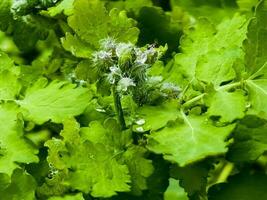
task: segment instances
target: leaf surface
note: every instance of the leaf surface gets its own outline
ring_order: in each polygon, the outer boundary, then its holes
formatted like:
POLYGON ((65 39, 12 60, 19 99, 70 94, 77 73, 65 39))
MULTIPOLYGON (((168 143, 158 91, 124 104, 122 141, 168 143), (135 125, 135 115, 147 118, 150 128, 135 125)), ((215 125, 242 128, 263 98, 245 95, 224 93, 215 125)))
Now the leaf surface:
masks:
POLYGON ((213 156, 225 153, 227 150, 227 144, 225 141, 228 135, 233 131, 234 125, 230 125, 225 127, 218 127, 214 126, 207 121, 205 116, 184 116, 184 123, 178 123, 174 125, 153 133, 149 138, 147 147, 152 151, 156 153, 163 154, 165 159, 175 162, 181 166, 184 166, 193 162, 200 160, 209 156, 213 156))
POLYGON ((240 119, 244 117, 246 108, 246 99, 243 91, 228 92, 226 91, 218 90, 220 91, 215 91, 206 98, 206 102, 209 106, 208 111, 208 115, 211 116, 218 116, 220 117, 220 121, 224 123, 227 122, 231 122, 235 120, 236 119, 240 119))
POLYGON ((59 81, 54 81, 48 84, 46 79, 39 79, 32 87, 27 89, 24 99, 18 101, 19 105, 23 108, 23 112, 26 119, 34 122, 38 124, 41 124, 49 120, 56 123, 61 123, 66 119, 81 114, 85 109, 89 103, 91 96, 89 90, 85 88, 78 87, 74 84, 68 84, 67 82, 59 81))
POLYGON ((266 189, 267 179, 266 175, 258 173, 254 174, 245 173, 241 173, 234 176, 229 179, 228 183, 224 183, 222 184, 216 185, 209 190, 209 199, 212 200, 244 200, 263 199, 267 199, 266 189))
POLYGON ((4 173, 11 176, 13 172, 16 168, 20 168, 19 163, 23 163, 30 164, 28 163, 38 162, 38 158, 37 156, 38 150, 33 147, 23 136, 23 129, 22 122, 17 116, 19 110, 16 105, 7 103, 8 104, 0 104, 0 127, 1 131, 0 138, 0 173, 4 173))
POLYGON ((100 143, 94 143, 88 140, 83 140, 79 134, 79 125, 73 120, 67 120, 65 123, 64 129, 61 133, 63 140, 53 139, 47 142, 46 145, 50 150, 50 154, 48 158, 49 162, 58 170, 67 170, 68 174, 64 179, 64 185, 67 185, 72 188, 90 194, 95 197, 110 197, 114 195, 118 192, 129 191, 130 187, 128 184, 130 180, 129 172, 127 166, 120 164, 117 160, 114 152, 109 151, 109 149, 100 143), (59 149, 55 149, 55 147, 60 147, 59 149))
POLYGON ((187 195, 183 189, 183 188, 180 187, 179 182, 179 181, 172 178, 170 178, 169 181, 169 185, 167 189, 164 194, 164 200, 171 200, 175 199, 184 200, 189 200, 189 197, 188 199, 187 195))

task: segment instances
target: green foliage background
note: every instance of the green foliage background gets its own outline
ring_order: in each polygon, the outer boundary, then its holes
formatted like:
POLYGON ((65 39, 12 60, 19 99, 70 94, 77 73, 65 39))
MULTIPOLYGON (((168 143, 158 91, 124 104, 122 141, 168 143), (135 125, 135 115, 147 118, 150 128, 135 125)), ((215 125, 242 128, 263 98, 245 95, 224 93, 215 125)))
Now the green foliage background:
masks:
POLYGON ((267 36, 267 0, 63 0, 0 0, 0 200, 87 200, 96 199, 129 200, 267 200, 267 36))

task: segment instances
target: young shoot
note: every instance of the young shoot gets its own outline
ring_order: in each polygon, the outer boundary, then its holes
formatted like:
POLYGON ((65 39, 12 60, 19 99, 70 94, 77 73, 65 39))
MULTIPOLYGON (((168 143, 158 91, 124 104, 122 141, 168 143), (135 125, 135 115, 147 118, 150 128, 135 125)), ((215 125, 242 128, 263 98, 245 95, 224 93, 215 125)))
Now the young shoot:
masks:
POLYGON ((156 93, 158 98, 163 98, 176 97, 179 92, 179 88, 172 84, 164 83, 162 76, 153 77, 148 75, 148 69, 152 67, 155 62, 158 61, 167 50, 167 46, 154 47, 156 45, 147 45, 143 47, 138 47, 132 43, 118 42, 111 38, 107 38, 100 41, 100 49, 92 54, 92 60, 93 66, 97 69, 99 78, 98 79, 98 85, 101 85, 101 81, 109 83, 114 97, 114 103, 117 115, 122 128, 126 128, 121 103, 121 96, 127 94, 131 94, 135 102, 139 105, 152 102, 150 101, 151 92, 156 93))

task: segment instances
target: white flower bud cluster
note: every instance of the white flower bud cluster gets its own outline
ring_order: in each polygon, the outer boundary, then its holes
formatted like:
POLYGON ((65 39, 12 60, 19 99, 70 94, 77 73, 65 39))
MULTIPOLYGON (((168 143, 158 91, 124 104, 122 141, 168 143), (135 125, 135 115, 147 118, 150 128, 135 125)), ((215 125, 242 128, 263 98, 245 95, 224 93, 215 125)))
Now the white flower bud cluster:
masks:
POLYGON ((99 60, 101 61, 105 60, 104 61, 110 60, 112 55, 111 52, 109 52, 101 50, 102 51, 98 51, 93 54, 93 60, 94 62, 98 62, 99 60))
POLYGON ((100 41, 100 50, 93 53, 92 60, 93 64, 98 70, 102 80, 106 80, 111 85, 115 86, 119 94, 132 93, 135 101, 140 105, 146 102, 151 102, 168 98, 177 98, 180 92, 180 88, 170 83, 165 83, 162 76, 148 76, 148 70, 163 54, 166 50, 166 47, 162 47, 157 48, 153 45, 146 46, 140 48, 131 43, 116 42, 113 38, 108 38, 100 41))
POLYGON ((116 85, 119 92, 127 92, 130 87, 134 87, 141 81, 147 81, 147 69, 152 66, 162 53, 161 51, 165 51, 161 48, 158 49, 151 45, 151 46, 139 48, 134 45, 135 44, 129 43, 117 42, 111 38, 107 38, 100 41, 100 50, 93 53, 92 56, 92 60, 93 64, 97 67, 101 74, 105 74, 108 81, 111 85, 116 85))
POLYGON ((128 87, 132 86, 136 86, 132 79, 130 78, 126 78, 128 77, 120 79, 120 81, 118 83, 117 89, 120 91, 126 92, 128 88, 128 87))
POLYGON ((122 78, 121 77, 122 72, 121 72, 120 68, 115 65, 116 66, 113 66, 109 68, 110 72, 107 76, 107 78, 109 82, 109 83, 114 84, 115 84, 117 76, 118 77, 122 78))

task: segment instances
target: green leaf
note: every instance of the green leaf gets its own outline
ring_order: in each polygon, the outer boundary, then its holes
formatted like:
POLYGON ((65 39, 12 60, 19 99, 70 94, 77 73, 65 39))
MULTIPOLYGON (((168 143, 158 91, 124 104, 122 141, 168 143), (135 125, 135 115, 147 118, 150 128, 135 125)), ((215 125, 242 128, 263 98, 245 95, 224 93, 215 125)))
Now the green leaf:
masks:
MULTIPOLYGON (((35 46, 38 41, 46 39, 49 33, 49 29, 55 24, 49 19, 36 14, 30 13, 35 9, 45 6, 46 7, 45 2, 49 2, 47 1, 42 1, 38 2, 34 0, 28 1, 24 0, 22 1, 2 0, 0 6, 0 29, 10 35, 11 35, 14 42, 20 50, 24 52, 28 52, 32 50, 35 46)), ((50 3, 55 3, 53 2, 49 1, 50 3)))
POLYGON ((228 135, 233 131, 234 125, 231 125, 223 127, 218 127, 214 126, 207 121, 205 116, 185 116, 183 113, 184 117, 184 123, 177 123, 171 126, 165 128, 157 132, 152 133, 149 137, 148 144, 148 148, 152 151, 159 154, 163 154, 165 159, 174 162, 178 164, 182 167, 193 162, 203 159, 209 156, 215 156, 227 152, 227 144, 225 141, 228 135))
POLYGON ((13 99, 19 94, 21 87, 21 86, 18 80, 18 77, 11 72, 9 71, 2 71, 4 72, 0 72, 0 99, 3 100, 9 100, 13 99))
POLYGON ((41 62, 38 60, 35 61, 31 63, 33 64, 29 65, 31 66, 25 65, 20 66, 20 73, 19 75, 20 81, 24 86, 28 87, 32 85, 41 77, 42 77, 45 71, 45 63, 41 62))
POLYGON ((135 15, 133 16, 138 16, 138 15, 140 11, 143 7, 149 7, 153 6, 153 4, 151 0, 129 0, 125 1, 106 1, 106 5, 109 10, 113 8, 116 8, 121 10, 125 10, 132 15, 133 14, 135 15))
POLYGON ((169 180, 169 185, 167 189, 164 194, 164 200, 175 200, 173 199, 182 200, 189 200, 189 197, 188 199, 187 195, 184 190, 180 187, 179 182, 178 180, 171 178, 169 180))
POLYGON ((108 116, 108 111, 107 111, 100 105, 98 103, 96 99, 93 99, 90 103, 90 104, 85 110, 83 114, 81 115, 80 119, 80 123, 83 125, 87 125, 91 122, 97 120, 101 122, 104 122, 108 116))
POLYGON ((97 47, 99 44, 98 45, 99 40, 100 40, 107 37, 107 29, 109 18, 103 2, 96 0, 89 1, 85 0, 76 0, 74 3, 74 10, 73 15, 68 18, 68 22, 71 28, 75 29, 74 30, 81 39, 87 42, 93 46, 93 47, 97 47))
POLYGON ((131 193, 135 195, 141 195, 143 190, 147 189, 146 179, 152 174, 153 170, 153 166, 151 160, 146 159, 147 150, 143 147, 131 144, 131 135, 129 135, 129 132, 121 132, 120 128, 115 120, 109 120, 105 122, 105 126, 101 125, 98 121, 91 122, 88 128, 81 128, 81 137, 89 140, 96 144, 101 144, 105 145, 105 148, 113 152, 119 156, 119 162, 124 164, 128 167, 131 178, 131 193))
POLYGON ((20 68, 15 66, 13 61, 8 55, 3 52, 0 51, 0 100, 13 100, 19 94, 21 87, 20 81, 18 80, 18 76, 20 73, 20 68))
POLYGON ((231 122, 235 120, 236 119, 240 119, 244 117, 246 108, 246 100, 244 94, 244 92, 238 90, 234 92, 229 92, 221 90, 219 90, 213 92, 206 97, 206 102, 209 106, 208 111, 208 115, 211 116, 219 116, 221 122, 231 122))
POLYGON ((246 51, 246 55, 245 59, 246 63, 246 69, 250 76, 246 82, 249 92, 249 99, 251 103, 251 112, 259 115, 267 119, 267 106, 263 103, 267 98, 267 69, 266 65, 267 59, 266 53, 267 54, 266 42, 265 37, 267 33, 267 27, 264 22, 267 20, 267 16, 266 12, 267 8, 267 1, 261 1, 261 3, 257 6, 255 18, 251 19, 248 29, 248 33, 247 36, 248 38, 244 44, 244 47, 246 51))
POLYGON ((258 173, 254 174, 246 173, 242 173, 231 177, 228 181, 228 183, 224 183, 216 185, 209 189, 209 200, 250 200, 263 199, 267 199, 266 187, 267 181, 267 175, 258 173))
POLYGON ((211 167, 207 161, 202 161, 204 162, 200 162, 189 165, 184 167, 180 167, 176 165, 174 165, 171 169, 170 174, 171 172, 171 177, 179 180, 180 184, 188 194, 190 196, 192 196, 196 194, 200 194, 205 195, 206 193, 207 181, 209 173, 209 171, 211 167))
POLYGON ((260 157, 263 153, 267 151, 267 124, 265 121, 254 116, 246 116, 237 126, 233 134, 234 142, 234 143, 230 145, 229 150, 227 154, 227 158, 231 161, 236 162, 249 162, 254 161, 260 157))
POLYGON ((129 191, 131 187, 127 184, 130 183, 130 178, 127 166, 119 163, 116 158, 116 153, 109 150, 104 144, 98 143, 94 143, 84 138, 83 140, 79 134, 79 125, 73 120, 69 120, 64 122, 64 130, 60 133, 64 140, 53 139, 47 142, 46 145, 49 149, 49 162, 58 170, 68 170, 67 177, 65 177, 64 184, 74 189, 90 194, 95 197, 110 197, 114 195, 118 192, 129 191), (60 149, 53 149, 59 147, 57 146, 61 146, 60 149))
POLYGON ((11 8, 15 15, 26 15, 32 12, 34 9, 39 10, 43 9, 47 9, 47 8, 52 6, 60 0, 26 0, 27 1, 23 0, 21 1, 14 1, 11 8))
POLYGON ((50 162, 48 177, 46 177, 43 181, 41 186, 37 188, 37 192, 38 196, 44 197, 47 198, 51 196, 61 196, 68 192, 69 187, 67 186, 69 185, 64 184, 65 182, 64 183, 67 173, 66 175, 66 170, 62 170, 62 171, 55 169, 50 162))
POLYGON ((103 2, 99 0, 94 0, 90 1, 84 0, 76 0, 74 3, 74 7, 73 14, 68 19, 68 23, 75 32, 77 36, 67 35, 68 37, 63 41, 63 46, 67 47, 66 49, 82 57, 86 56, 85 53, 90 51, 90 49, 94 50, 99 47, 99 40, 109 37, 113 38, 121 42, 129 42, 136 43, 138 38, 139 30, 135 27, 136 23, 133 19, 128 18, 125 11, 120 11, 116 9, 112 9, 109 13, 106 9, 103 2), (84 47, 83 41, 88 43, 89 47, 84 47), (81 41, 78 40, 78 36, 81 39, 81 41))
POLYGON ((163 198, 164 192, 167 188, 168 187, 169 171, 169 163, 168 163, 160 156, 156 155, 152 155, 151 157, 153 161, 154 170, 153 174, 149 177, 148 178, 147 182, 148 188, 148 192, 144 195, 146 199, 151 200, 162 200, 163 198))
POLYGON ((0 155, 1 153, 0 160, 0 173, 7 173, 10 177, 12 173, 16 168, 20 168, 19 163, 23 163, 30 164, 28 163, 38 162, 38 158, 36 155, 39 151, 33 147, 23 136, 23 130, 22 121, 19 120, 17 116, 19 110, 17 106, 13 104, 5 103, 7 104, 0 104, 0 127, 1 131, 0 138, 0 150, 1 148, 0 155))
POLYGON ((130 186, 126 183, 130 183, 130 178, 127 167, 118 163, 115 159, 112 159, 113 155, 106 151, 104 145, 95 145, 90 142, 84 142, 79 149, 73 152, 70 152, 70 156, 66 157, 62 157, 69 163, 67 167, 71 168, 76 165, 78 165, 74 163, 79 162, 84 166, 77 166, 75 172, 70 172, 67 184, 70 184, 73 188, 88 193, 91 189, 91 195, 95 197, 109 197, 117 194, 117 192, 125 192, 130 190, 130 186), (88 152, 90 157, 91 158, 81 157, 78 155, 84 152, 88 152))
POLYGON ((49 32, 49 28, 51 28, 53 24, 53 22, 39 16, 31 16, 27 15, 20 18, 13 23, 13 28, 14 32, 12 33, 13 35, 13 39, 18 48, 22 51, 27 52, 31 51, 39 40, 45 40, 48 36, 49 32))
POLYGON ((75 195, 66 195, 63 197, 51 197, 47 200, 84 200, 82 193, 79 193, 75 195))
POLYGON ((112 119, 106 119, 105 124, 103 125, 98 121, 92 121, 89 125, 89 127, 85 127, 81 128, 81 137, 86 140, 90 140, 92 142, 96 144, 101 143, 111 150, 114 151, 118 152, 122 151, 125 147, 127 144, 127 146, 131 144, 132 140, 130 131, 128 131, 122 132, 116 120, 112 119))
POLYGON ((12 15, 10 11, 11 6, 12 2, 11 0, 3 0, 2 2, 1 0, 0 7, 0 29, 3 31, 7 30, 9 26, 9 23, 12 19, 12 15))
POLYGON ((266 15, 267 7, 267 1, 263 0, 257 7, 255 17, 251 19, 249 24, 248 26, 247 39, 244 43, 244 48, 246 53, 245 60, 247 70, 250 75, 251 75, 259 70, 267 61, 267 43, 266 41, 267 27, 265 23, 267 19, 267 13, 266 15))
POLYGON ((67 32, 64 38, 61 38, 61 41, 62 45, 65 49, 66 50, 70 52, 77 57, 85 58, 89 58, 90 57, 92 53, 94 48, 88 43, 83 41, 76 35, 72 35, 72 34, 67 32))
POLYGON ((222 0, 218 1, 210 0, 170 0, 172 7, 177 6, 182 7, 185 11, 190 13, 192 15, 197 19, 200 17, 207 17, 211 19, 216 24, 221 22, 221 19, 233 16, 236 11, 236 2, 231 0, 222 0))
POLYGON ((256 80, 251 80, 247 81, 247 85, 249 90, 249 99, 251 103, 251 109, 255 112, 261 116, 265 118, 267 118, 267 106, 265 102, 266 99, 267 101, 267 79, 258 79, 256 80))
POLYGON ((123 154, 122 161, 128 166, 129 172, 131 176, 131 192, 135 195, 141 195, 143 190, 149 189, 147 187, 147 178, 152 174, 154 169, 152 163, 152 161, 145 158, 147 151, 145 148, 138 146, 130 146, 123 154))
POLYGON ((50 16, 53 17, 62 13, 63 13, 68 16, 70 16, 73 12, 73 6, 74 0, 63 0, 55 6, 53 7, 48 8, 48 11, 47 11, 50 16))
POLYGON ((9 56, 5 53, 1 51, 0 54, 0 72, 7 70, 11 70, 14 66, 14 64, 13 60, 9 58, 9 56))
POLYGON ((167 79, 168 81, 175 82, 181 85, 185 85, 197 76, 201 80, 214 83, 217 85, 224 81, 230 80, 235 77, 232 67, 233 63, 238 59, 242 59, 245 54, 241 51, 242 43, 245 39, 246 35, 246 19, 244 16, 236 15, 231 19, 225 19, 215 28, 206 18, 201 18, 197 21, 196 25, 185 30, 185 34, 181 39, 181 53, 178 53, 175 57, 175 62, 172 68, 172 74, 167 79))
POLYGON ((139 33, 139 29, 135 27, 136 23, 137 22, 132 19, 127 17, 127 15, 126 11, 120 11, 116 9, 112 9, 109 14, 110 21, 108 25, 110 27, 109 29, 108 36, 111 37, 115 38, 117 41, 124 42, 130 42, 134 44, 137 42, 139 33))
POLYGON ((0 52, 0 73, 4 75, 6 73, 11 73, 15 76, 18 76, 20 73, 20 68, 14 65, 14 61, 5 53, 1 51, 0 52))
MULTIPOLYGON (((49 28, 53 27, 52 26, 52 21, 49 20, 40 16, 29 15, 23 16, 14 16, 15 14, 11 14, 11 9, 9 6, 9 14, 5 13, 4 15, 9 17, 7 18, 1 18, 0 23, 0 29, 2 24, 6 24, 2 27, 2 31, 6 31, 8 34, 12 34, 13 38, 13 40, 16 45, 21 51, 28 52, 33 49, 38 41, 46 39, 49 33, 49 28), (10 20, 8 21, 3 21, 5 20, 10 20)), ((6 3, 10 0, 5 0, 6 3)))
POLYGON ((10 178, 7 174, 1 173, 0 174, 0 184, 1 182, 0 187, 0 191, 6 189, 10 183, 11 182, 10 178))
POLYGON ((18 103, 23 109, 24 114, 26 119, 34 122, 38 124, 41 124, 49 120, 56 123, 61 123, 64 119, 81 114, 85 109, 89 103, 91 96, 89 90, 81 87, 76 87, 76 85, 61 81, 54 81, 48 84, 46 79, 40 79, 30 88, 26 92, 25 96, 23 100, 19 100, 18 103))
POLYGON ((218 51, 212 51, 201 57, 200 57, 196 66, 196 77, 197 79, 207 83, 212 83, 216 87, 220 86, 223 82, 227 82, 233 80, 236 76, 233 66, 235 62, 242 54, 242 50, 234 48, 235 49, 225 49, 218 51))
POLYGON ((18 170, 17 168, 12 175, 11 179, 11 183, 8 187, 3 190, 0 189, 0 192, 1 198, 5 199, 20 200, 35 200, 35 193, 36 183, 34 179, 31 175, 26 172, 22 170, 18 170))
POLYGON ((237 0, 237 3, 240 9, 243 10, 247 11, 251 11, 253 7, 254 7, 258 4, 259 0, 237 0))
MULTIPOLYGON (((174 65, 173 70, 175 70, 175 74, 178 74, 178 77, 181 76, 188 78, 190 80, 194 77, 196 64, 197 64, 198 57, 208 52, 207 45, 210 41, 213 35, 215 35, 216 31, 215 29, 209 21, 205 19, 201 18, 195 26, 188 30, 184 30, 186 31, 184 35, 181 39, 180 44, 181 53, 178 53, 175 57, 175 61, 174 65)), ((171 80, 175 81, 175 77, 174 76, 171 80)))
POLYGON ((91 83, 96 83, 99 76, 99 72, 100 73, 97 67, 95 66, 94 65, 91 60, 87 59, 82 61, 76 66, 75 73, 78 79, 85 80, 86 80, 91 83))
POLYGON ((157 130, 164 127, 169 121, 174 121, 178 118, 180 117, 180 113, 178 109, 178 102, 174 100, 172 101, 168 101, 164 103, 161 105, 155 106, 151 106, 145 105, 137 110, 137 114, 138 118, 136 122, 138 124, 134 126, 135 131, 141 132, 150 130, 153 131, 153 130, 157 130))

